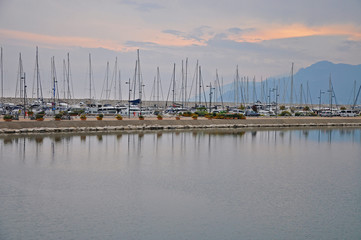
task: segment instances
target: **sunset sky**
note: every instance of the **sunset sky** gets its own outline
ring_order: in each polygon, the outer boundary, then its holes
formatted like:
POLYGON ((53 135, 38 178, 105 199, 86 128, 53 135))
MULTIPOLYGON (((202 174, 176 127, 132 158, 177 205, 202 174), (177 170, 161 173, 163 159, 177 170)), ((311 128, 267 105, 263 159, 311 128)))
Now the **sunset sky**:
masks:
MULTIPOLYGON (((44 88, 50 88, 50 57, 55 56, 59 82, 62 78, 62 62, 68 52, 70 53, 73 84, 76 97, 85 97, 87 93, 86 87, 87 82, 88 54, 92 54, 93 69, 98 98, 100 97, 106 69, 106 61, 113 68, 117 56, 123 82, 132 77, 136 58, 136 49, 140 49, 142 73, 149 97, 157 66, 160 68, 164 89, 168 89, 173 63, 176 63, 178 77, 181 71, 181 61, 188 57, 189 61, 188 73, 191 81, 197 59, 202 67, 205 82, 214 81, 216 68, 226 83, 232 81, 237 64, 242 76, 255 76, 257 81, 265 78, 289 73, 293 61, 296 70, 322 60, 327 60, 336 63, 361 64, 361 0, 306 0, 302 1, 264 0, 228 0, 218 1, 212 0, 184 1, 149 0, 108 0, 104 1, 92 0, 58 0, 0 0, 0 45, 3 49, 5 85, 5 95, 13 96, 15 91, 19 53, 22 53, 24 68, 27 73, 29 84, 32 85, 35 59, 35 49, 38 45, 42 79, 44 88)), ((43 89, 45 97, 48 89, 43 89)))

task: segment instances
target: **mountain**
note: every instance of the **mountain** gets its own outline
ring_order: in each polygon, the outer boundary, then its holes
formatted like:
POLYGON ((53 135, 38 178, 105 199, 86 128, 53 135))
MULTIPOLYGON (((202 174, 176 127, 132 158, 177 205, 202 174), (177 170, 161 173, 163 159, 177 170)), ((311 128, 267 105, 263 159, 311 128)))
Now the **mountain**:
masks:
MULTIPOLYGON (((332 101, 340 105, 343 104, 353 104, 355 95, 357 95, 361 82, 361 65, 337 64, 327 61, 320 61, 308 67, 299 69, 297 73, 294 74, 293 81, 293 103, 300 103, 301 97, 302 97, 302 103, 306 103, 306 99, 308 95, 307 104, 319 104, 320 89, 323 93, 321 97, 323 104, 327 104, 330 98, 329 89, 329 80, 331 79, 335 96, 332 101), (302 95, 301 94, 301 83, 302 85, 302 95), (356 89, 354 83, 356 80, 356 89)), ((291 74, 283 77, 273 77, 269 78, 261 84, 260 82, 257 82, 255 86, 257 99, 263 102, 269 101, 268 97, 271 88, 278 86, 279 92, 278 102, 290 103, 291 87, 291 74), (260 98, 263 94, 263 99, 260 98)), ((230 102, 234 102, 234 84, 232 83, 224 86, 224 93, 223 95, 224 101, 230 102)), ((253 84, 250 78, 248 90, 249 102, 253 102, 253 84)), ((244 98, 246 98, 246 87, 242 89, 244 98)), ((275 101, 275 94, 271 93, 271 101, 275 101)), ((361 92, 358 101, 359 105, 361 101, 361 92)), ((242 97, 239 93, 239 102, 241 102, 242 97)), ((243 86, 247 85, 245 80, 243 86)))

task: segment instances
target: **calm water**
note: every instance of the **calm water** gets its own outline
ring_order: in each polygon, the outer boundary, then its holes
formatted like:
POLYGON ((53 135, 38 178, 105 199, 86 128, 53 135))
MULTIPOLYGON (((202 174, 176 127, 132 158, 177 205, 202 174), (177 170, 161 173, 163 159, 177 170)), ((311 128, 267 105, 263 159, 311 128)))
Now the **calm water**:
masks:
POLYGON ((232 131, 162 132, 85 135, 36 135, 21 137, 0 137, 0 239, 167 239, 328 239, 361 239, 361 129, 308 130, 266 131, 232 131))

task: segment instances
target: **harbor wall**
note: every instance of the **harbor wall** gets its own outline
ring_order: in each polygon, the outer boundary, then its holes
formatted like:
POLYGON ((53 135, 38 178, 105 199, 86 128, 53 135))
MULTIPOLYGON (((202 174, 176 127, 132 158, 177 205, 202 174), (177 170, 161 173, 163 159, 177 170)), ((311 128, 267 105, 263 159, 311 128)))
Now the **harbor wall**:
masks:
POLYGON ((3 120, 0 121, 0 134, 39 132, 61 132, 94 131, 130 130, 151 130, 174 129, 191 129, 214 128, 277 128, 300 127, 333 127, 337 126, 342 127, 361 127, 361 117, 349 118, 322 118, 318 117, 308 118, 298 118, 292 117, 290 118, 263 118, 235 119, 202 119, 195 120, 188 118, 184 118, 180 120, 168 119, 163 120, 151 119, 140 120, 136 119, 116 120, 103 120, 99 121, 94 119, 83 121, 77 120, 64 120, 60 121, 50 120, 43 121, 25 120, 21 120, 6 122, 3 120))

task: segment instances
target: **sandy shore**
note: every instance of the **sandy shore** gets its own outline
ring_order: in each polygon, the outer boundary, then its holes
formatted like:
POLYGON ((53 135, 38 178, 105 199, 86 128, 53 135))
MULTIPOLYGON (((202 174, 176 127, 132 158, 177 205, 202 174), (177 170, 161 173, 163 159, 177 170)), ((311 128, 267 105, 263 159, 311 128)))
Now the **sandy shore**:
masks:
POLYGON ((56 121, 51 118, 40 121, 25 119, 14 120, 9 122, 0 119, 0 134, 24 133, 35 132, 60 132, 93 131, 131 130, 150 130, 173 129, 191 129, 214 128, 263 128, 271 127, 275 128, 298 127, 333 127, 337 126, 342 127, 361 127, 361 117, 348 118, 336 117, 331 118, 313 117, 275 117, 269 118, 264 117, 248 118, 244 120, 228 119, 212 119, 198 118, 198 120, 194 120, 190 118, 181 118, 181 120, 175 120, 175 118, 163 118, 163 120, 158 120, 155 118, 147 118, 144 120, 139 120, 134 118, 130 119, 117 120, 113 117, 106 117, 100 121, 93 118, 89 118, 85 121, 81 121, 78 117, 72 120, 66 120, 56 121))

